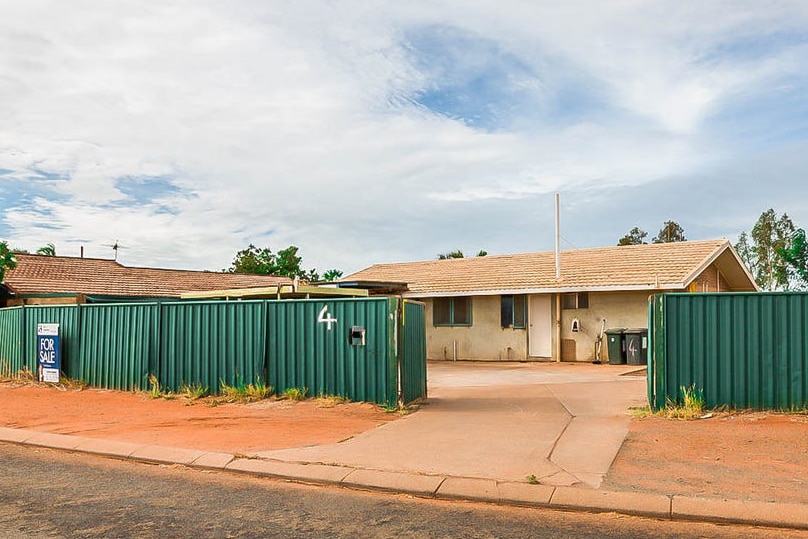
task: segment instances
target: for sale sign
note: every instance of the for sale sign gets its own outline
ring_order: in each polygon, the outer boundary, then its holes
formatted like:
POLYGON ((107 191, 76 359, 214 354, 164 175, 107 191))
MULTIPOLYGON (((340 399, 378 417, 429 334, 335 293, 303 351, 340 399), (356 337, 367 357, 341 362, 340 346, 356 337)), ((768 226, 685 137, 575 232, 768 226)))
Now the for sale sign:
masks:
POLYGON ((37 331, 38 378, 40 382, 60 383, 61 359, 60 341, 59 330, 59 324, 37 324, 37 331))

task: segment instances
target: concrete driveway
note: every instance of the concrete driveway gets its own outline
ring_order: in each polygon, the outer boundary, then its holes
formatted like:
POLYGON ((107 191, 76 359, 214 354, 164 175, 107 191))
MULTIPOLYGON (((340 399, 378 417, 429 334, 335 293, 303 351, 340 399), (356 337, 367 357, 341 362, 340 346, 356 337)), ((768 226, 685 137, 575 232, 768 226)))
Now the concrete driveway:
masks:
POLYGON ((627 374, 637 370, 637 366, 622 366, 557 363, 508 363, 430 362, 428 369, 429 400, 418 412, 334 445, 261 452, 259 457, 297 462, 337 464, 368 469, 516 481, 524 481, 529 475, 548 485, 569 485, 580 483, 598 487, 616 455, 628 431, 629 420, 628 407, 645 405, 645 377, 627 374))

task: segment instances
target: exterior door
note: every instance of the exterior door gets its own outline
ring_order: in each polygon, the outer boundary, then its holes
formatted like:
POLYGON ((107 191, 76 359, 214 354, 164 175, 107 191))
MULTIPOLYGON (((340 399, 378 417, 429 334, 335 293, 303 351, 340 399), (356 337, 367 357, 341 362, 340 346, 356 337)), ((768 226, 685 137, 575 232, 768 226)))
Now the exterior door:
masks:
POLYGON ((551 303, 551 295, 537 295, 529 297, 529 354, 532 357, 547 358, 552 358, 552 331, 553 327, 551 303))

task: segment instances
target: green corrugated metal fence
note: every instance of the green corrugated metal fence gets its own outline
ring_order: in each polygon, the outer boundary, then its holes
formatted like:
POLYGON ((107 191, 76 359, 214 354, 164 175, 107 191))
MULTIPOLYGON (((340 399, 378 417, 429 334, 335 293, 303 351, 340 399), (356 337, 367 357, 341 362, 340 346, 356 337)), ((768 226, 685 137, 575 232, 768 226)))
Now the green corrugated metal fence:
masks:
POLYGON ((400 300, 393 298, 354 298, 321 300, 191 302, 53 306, 30 306, 0 309, 0 367, 14 373, 25 367, 36 372, 36 325, 40 323, 60 323, 63 370, 68 377, 86 381, 89 385, 112 389, 147 389, 150 375, 155 374, 164 390, 181 391, 184 385, 198 384, 217 394, 223 383, 234 387, 259 382, 272 386, 279 393, 289 388, 307 388, 310 395, 334 395, 391 406, 426 396, 426 363, 423 306, 405 301, 399 314, 400 300), (350 334, 353 327, 364 328, 364 342, 353 342, 350 334))
POLYGON ((427 379, 426 362, 422 360, 426 355, 426 343, 424 330, 425 324, 425 304, 408 300, 403 300, 400 343, 401 392, 405 403, 427 397, 427 379))
POLYGON ((722 293, 718 294, 662 294, 653 296, 649 309, 649 332, 648 391, 649 401, 655 409, 664 407, 668 399, 675 401, 680 399, 680 388, 694 386, 703 391, 707 406, 711 407, 725 405, 735 408, 778 409, 808 408, 808 293, 722 293))
POLYGON ((365 300, 310 300, 269 302, 268 363, 269 378, 279 393, 289 388, 307 388, 310 395, 341 395, 353 400, 375 402, 395 406, 397 401, 396 384, 395 321, 397 300, 385 298, 374 298, 365 300), (350 329, 355 326, 365 328, 365 345, 350 344, 350 329))
POLYGON ((26 364, 25 362, 23 337, 24 333, 23 328, 23 307, 14 307, 0 310, 0 350, 0 375, 5 376, 9 376, 23 369, 26 364))
POLYGON ((146 389, 148 385, 148 375, 153 372, 151 362, 153 358, 157 358, 159 329, 159 305, 150 304, 118 305, 100 305, 81 308, 81 322, 79 334, 80 352, 77 361, 65 360, 69 376, 86 381, 90 386, 120 389, 146 389))
POLYGON ((232 387, 260 382, 267 383, 267 377, 264 371, 266 330, 266 301, 240 301, 235 302, 165 303, 161 305, 160 357, 159 367, 154 369, 162 385, 179 390, 183 385, 199 384, 216 393, 222 383, 232 387))

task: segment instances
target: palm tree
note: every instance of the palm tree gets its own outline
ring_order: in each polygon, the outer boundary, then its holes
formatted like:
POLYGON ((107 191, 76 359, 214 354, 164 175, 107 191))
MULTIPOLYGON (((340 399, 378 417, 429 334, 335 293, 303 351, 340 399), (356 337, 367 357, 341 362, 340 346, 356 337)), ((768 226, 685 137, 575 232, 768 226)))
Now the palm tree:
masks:
POLYGON ((54 243, 48 243, 47 245, 39 248, 36 252, 37 255, 56 256, 56 249, 54 243))

